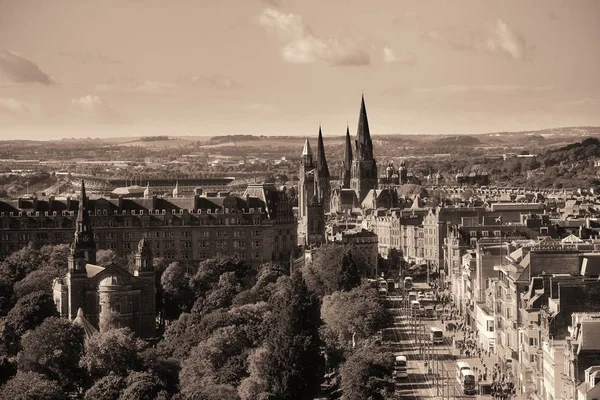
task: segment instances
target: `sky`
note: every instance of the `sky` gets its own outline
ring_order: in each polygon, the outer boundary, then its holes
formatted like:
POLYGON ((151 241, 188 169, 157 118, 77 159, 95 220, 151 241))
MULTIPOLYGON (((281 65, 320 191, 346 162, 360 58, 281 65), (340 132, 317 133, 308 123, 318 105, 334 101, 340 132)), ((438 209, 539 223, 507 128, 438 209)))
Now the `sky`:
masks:
POLYGON ((343 136, 347 124, 356 131, 361 93, 364 93, 372 134, 464 134, 600 124, 600 0, 521 0, 167 0, 0 0, 0 139, 52 139, 64 137, 94 137, 156 135, 316 135, 321 124, 324 136, 343 136))

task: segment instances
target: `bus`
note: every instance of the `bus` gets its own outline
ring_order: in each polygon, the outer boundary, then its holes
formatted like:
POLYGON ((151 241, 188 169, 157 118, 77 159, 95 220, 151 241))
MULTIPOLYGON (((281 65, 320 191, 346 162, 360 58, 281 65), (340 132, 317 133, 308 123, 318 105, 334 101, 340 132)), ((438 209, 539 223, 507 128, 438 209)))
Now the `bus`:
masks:
POLYGON ((457 366, 456 377, 459 384, 460 384, 464 394, 469 395, 476 394, 476 386, 475 375, 471 369, 468 363, 458 361, 457 366))
POLYGON ((412 291, 410 292, 409 292, 408 296, 408 300, 411 302, 417 300, 417 292, 412 291))
POLYGON ((395 357, 394 368, 393 374, 396 379, 409 377, 408 376, 407 369, 407 357, 403 355, 399 355, 395 357))
POLYGON ((411 309, 411 314, 414 316, 419 316, 421 312, 421 305, 419 301, 417 300, 413 300, 410 305, 411 309))
POLYGON ((426 318, 433 319, 435 318, 435 310, 433 306, 425 306, 424 309, 424 314, 426 318))
POLYGON ((430 334, 431 342, 434 344, 440 344, 444 342, 444 337, 442 329, 435 327, 431 327, 430 330, 430 334))
POLYGON ((409 290, 413 288, 413 278, 411 277, 405 277, 403 283, 404 281, 404 288, 405 290, 409 290))

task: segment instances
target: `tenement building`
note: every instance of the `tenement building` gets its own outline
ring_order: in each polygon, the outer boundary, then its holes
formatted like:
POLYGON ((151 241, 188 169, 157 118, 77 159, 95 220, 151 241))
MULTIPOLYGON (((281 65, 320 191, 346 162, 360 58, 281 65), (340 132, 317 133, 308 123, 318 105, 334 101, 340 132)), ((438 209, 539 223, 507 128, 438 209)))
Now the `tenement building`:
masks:
POLYGON ((145 239, 141 239, 138 245, 134 270, 133 274, 117 265, 100 266, 96 264, 96 247, 91 220, 87 207, 87 200, 85 196, 85 189, 82 184, 82 193, 75 222, 75 235, 70 247, 70 253, 68 257, 68 271, 65 277, 55 279, 53 286, 53 297, 60 315, 74 321, 82 312, 89 322, 101 332, 115 326, 129 328, 141 338, 153 338, 156 332, 155 274, 152 262, 153 258, 149 242, 145 239))
MULTIPOLYGON (((111 249, 124 256, 132 254, 142 237, 150 240, 154 256, 185 263, 192 266, 199 261, 219 256, 245 259, 255 264, 273 260, 288 262, 297 242, 297 222, 293 215, 290 198, 285 191, 280 191, 272 184, 250 184, 242 196, 223 195, 219 196, 199 195, 171 198, 153 196, 135 199, 123 198, 113 199, 99 198, 86 200, 94 241, 98 249, 111 249)), ((0 201, 0 254, 6 255, 27 245, 31 242, 36 246, 71 243, 81 200, 70 198, 61 199, 50 197, 45 199, 31 198, 0 201)))

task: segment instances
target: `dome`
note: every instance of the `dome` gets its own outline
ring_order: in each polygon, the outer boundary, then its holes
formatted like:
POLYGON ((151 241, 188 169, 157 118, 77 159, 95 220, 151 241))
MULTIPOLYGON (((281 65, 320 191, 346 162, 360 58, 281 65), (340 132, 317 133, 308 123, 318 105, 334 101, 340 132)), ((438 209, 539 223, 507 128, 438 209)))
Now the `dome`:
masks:
POLYGON ((99 283, 99 287, 105 287, 124 286, 128 284, 129 283, 127 279, 121 275, 116 274, 112 274, 103 278, 99 283))

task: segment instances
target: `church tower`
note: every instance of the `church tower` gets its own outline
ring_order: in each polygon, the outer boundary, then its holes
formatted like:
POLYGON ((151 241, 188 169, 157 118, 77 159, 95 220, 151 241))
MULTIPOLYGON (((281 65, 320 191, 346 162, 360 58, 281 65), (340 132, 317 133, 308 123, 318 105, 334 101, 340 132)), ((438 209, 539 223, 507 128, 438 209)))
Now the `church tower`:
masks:
POLYGON ((140 298, 141 301, 140 314, 136 321, 138 332, 145 332, 146 337, 154 337, 156 330, 156 291, 155 272, 153 266, 153 256, 148 239, 142 238, 139 243, 135 257, 135 264, 134 275, 137 279, 141 288, 145 295, 140 298))
POLYGON ((87 203, 84 180, 81 181, 81 191, 74 239, 70 246, 70 251, 68 257, 68 269, 67 280, 70 288, 69 293, 69 317, 72 319, 76 318, 78 309, 81 308, 85 309, 85 292, 87 280, 87 275, 86 264, 96 264, 96 248, 87 203))
POLYGON ((361 101, 361 105, 355 145, 355 158, 352 162, 350 185, 351 189, 355 190, 360 204, 371 189, 377 189, 378 185, 378 177, 376 161, 373 152, 373 146, 370 134, 366 109, 363 95, 361 101))
POLYGON ((315 175, 317 192, 316 194, 319 202, 323 204, 324 213, 328 213, 330 209, 330 199, 331 191, 330 176, 325 153, 322 132, 321 127, 319 127, 316 169, 316 173, 315 175))
POLYGON ((352 145, 349 130, 349 125, 347 127, 344 158, 342 162, 341 169, 340 177, 341 181, 341 187, 344 189, 349 189, 350 187, 351 176, 352 160, 353 157, 352 152, 352 145))
POLYGON ((313 159, 313 153, 308 138, 306 138, 301 158, 299 177, 298 203, 299 217, 301 219, 306 215, 306 211, 309 201, 311 201, 314 194, 315 194, 314 189, 315 170, 316 166, 313 159))

